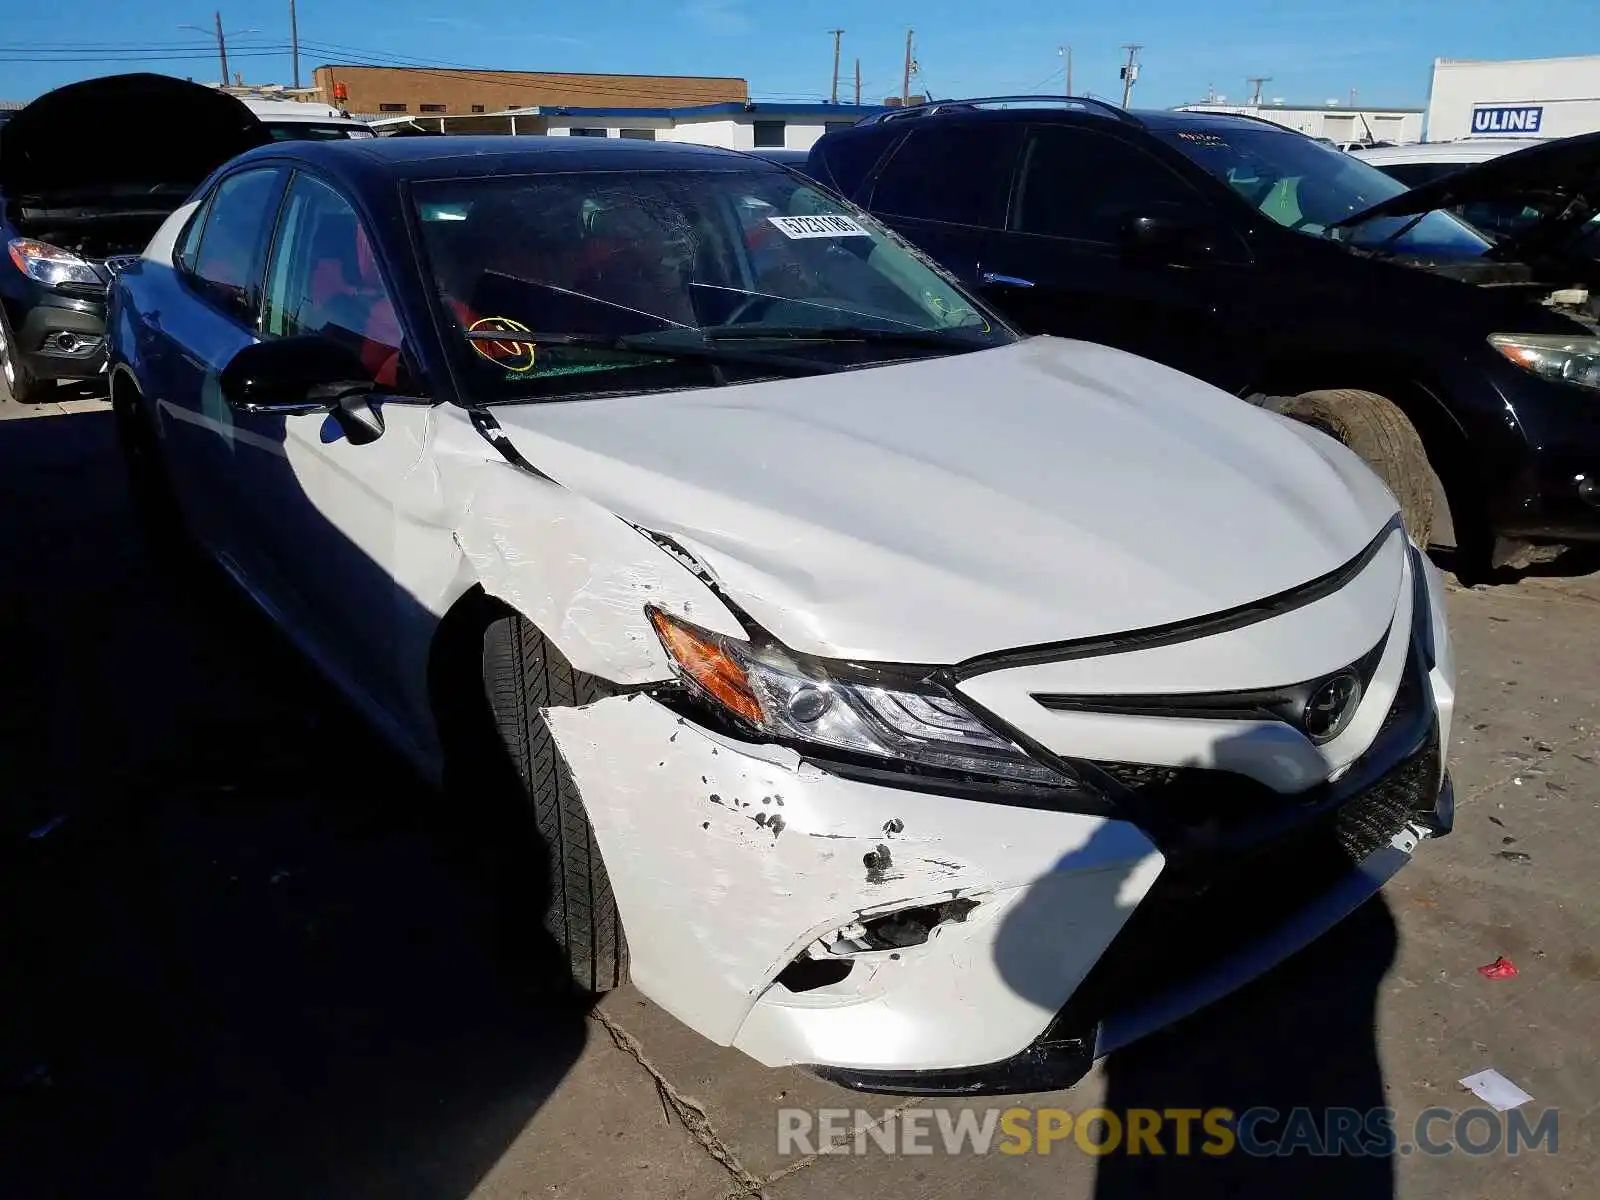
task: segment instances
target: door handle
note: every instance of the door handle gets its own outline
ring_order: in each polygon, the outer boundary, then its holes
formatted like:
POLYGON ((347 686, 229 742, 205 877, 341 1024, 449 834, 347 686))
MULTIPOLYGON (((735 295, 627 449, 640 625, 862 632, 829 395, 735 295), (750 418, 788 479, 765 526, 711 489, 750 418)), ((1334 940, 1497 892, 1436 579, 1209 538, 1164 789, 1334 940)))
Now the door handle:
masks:
POLYGON ((980 282, 989 285, 1019 288, 1031 288, 1035 286, 1034 281, 1014 276, 985 271, 980 274, 980 282))

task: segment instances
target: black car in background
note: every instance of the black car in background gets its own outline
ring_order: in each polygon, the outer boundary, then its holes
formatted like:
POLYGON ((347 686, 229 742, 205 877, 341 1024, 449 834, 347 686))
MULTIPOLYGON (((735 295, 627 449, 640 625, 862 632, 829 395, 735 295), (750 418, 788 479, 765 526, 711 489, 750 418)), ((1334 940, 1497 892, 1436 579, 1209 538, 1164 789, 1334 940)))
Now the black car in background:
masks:
POLYGON ((1545 194, 1552 216, 1529 235, 1497 243, 1449 214, 1425 190, 1413 191, 1355 158, 1262 119, 1191 112, 1132 112, 1087 99, 1023 97, 937 103, 878 115, 826 136, 813 148, 805 170, 889 224, 982 293, 1023 329, 1107 343, 1175 366, 1238 395, 1324 428, 1360 454, 1395 490, 1416 540, 1456 546, 1468 567, 1524 565, 1569 544, 1600 539, 1600 263, 1564 252, 1563 242, 1600 200, 1600 135, 1571 139, 1524 155, 1515 186, 1545 194))
POLYGON ((93 378, 105 368, 105 296, 117 255, 139 255, 157 228, 218 165, 271 138, 247 107, 219 90, 165 76, 140 73, 94 79, 58 88, 13 113, 0 130, 0 264, 0 373, 14 399, 27 403, 46 397, 55 380, 93 378))

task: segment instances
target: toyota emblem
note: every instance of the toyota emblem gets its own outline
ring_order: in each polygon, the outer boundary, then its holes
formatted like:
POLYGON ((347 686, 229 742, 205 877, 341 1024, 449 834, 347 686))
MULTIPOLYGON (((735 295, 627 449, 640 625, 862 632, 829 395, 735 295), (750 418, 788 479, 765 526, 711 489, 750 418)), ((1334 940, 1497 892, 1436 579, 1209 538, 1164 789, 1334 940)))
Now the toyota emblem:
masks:
POLYGON ((1332 740, 1345 730, 1359 705, 1363 691, 1361 679, 1354 671, 1347 670, 1324 679, 1313 687, 1307 699, 1301 721, 1304 732, 1314 743, 1321 744, 1332 740))

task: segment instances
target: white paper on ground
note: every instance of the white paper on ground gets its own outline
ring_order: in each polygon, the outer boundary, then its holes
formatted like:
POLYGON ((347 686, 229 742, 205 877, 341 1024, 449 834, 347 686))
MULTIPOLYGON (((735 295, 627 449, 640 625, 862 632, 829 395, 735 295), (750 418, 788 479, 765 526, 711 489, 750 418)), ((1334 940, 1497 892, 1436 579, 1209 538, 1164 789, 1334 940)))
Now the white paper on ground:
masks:
POLYGON ((1459 1082, 1500 1113, 1509 1110, 1531 1101, 1533 1097, 1495 1070, 1488 1069, 1463 1078, 1459 1082))

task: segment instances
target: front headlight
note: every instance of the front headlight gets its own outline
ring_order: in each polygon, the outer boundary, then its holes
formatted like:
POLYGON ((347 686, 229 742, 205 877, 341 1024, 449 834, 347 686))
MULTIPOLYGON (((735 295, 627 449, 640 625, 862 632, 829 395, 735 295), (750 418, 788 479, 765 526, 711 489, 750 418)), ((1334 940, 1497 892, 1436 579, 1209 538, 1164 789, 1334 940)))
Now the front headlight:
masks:
POLYGON ((54 286, 65 283, 76 283, 94 286, 103 285, 106 281, 93 264, 66 250, 41 242, 28 239, 15 239, 9 242, 8 249, 12 261, 23 274, 47 286, 54 286))
POLYGON ((762 647, 721 636, 650 607, 649 618, 681 677, 697 694, 744 725, 775 740, 797 743, 911 767, 1035 786, 1081 787, 1075 777, 1032 758, 1012 741, 990 729, 955 695, 933 682, 878 679, 840 664, 801 659, 776 646, 762 647))
POLYGON ((1514 334, 1497 334, 1488 337, 1490 345, 1515 364, 1544 378, 1600 390, 1600 338, 1585 336, 1514 334))

